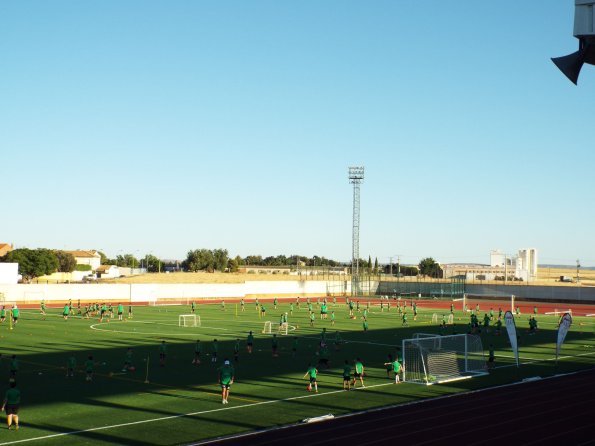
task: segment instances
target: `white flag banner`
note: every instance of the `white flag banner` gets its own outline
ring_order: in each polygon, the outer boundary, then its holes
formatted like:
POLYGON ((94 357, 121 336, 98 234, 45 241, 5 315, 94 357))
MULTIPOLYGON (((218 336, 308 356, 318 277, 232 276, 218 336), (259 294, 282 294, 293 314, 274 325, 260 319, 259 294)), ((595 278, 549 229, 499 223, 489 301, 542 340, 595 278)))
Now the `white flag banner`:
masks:
POLYGON ((562 345, 572 323, 572 317, 570 313, 565 313, 562 318, 559 325, 558 330, 556 349, 556 360, 558 359, 559 353, 562 345))
POLYGON ((516 331, 516 327, 514 317, 511 311, 507 311, 504 316, 505 322, 506 327, 512 349, 515 356, 517 367, 519 366, 519 358, 517 336, 516 331))

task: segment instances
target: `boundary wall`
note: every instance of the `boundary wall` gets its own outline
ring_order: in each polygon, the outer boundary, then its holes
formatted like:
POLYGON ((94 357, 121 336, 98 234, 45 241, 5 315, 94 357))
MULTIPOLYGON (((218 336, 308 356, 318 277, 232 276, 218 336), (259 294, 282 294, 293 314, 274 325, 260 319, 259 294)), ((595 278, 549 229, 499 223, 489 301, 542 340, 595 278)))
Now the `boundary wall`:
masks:
POLYGON ((252 281, 236 284, 94 284, 24 284, 0 285, 0 293, 4 293, 4 300, 8 303, 15 302, 19 304, 38 304, 43 299, 48 305, 62 303, 69 301, 94 302, 121 302, 143 304, 149 304, 161 302, 186 303, 191 301, 227 299, 231 300, 263 298, 270 298, 321 297, 326 295, 327 287, 327 281, 252 281))

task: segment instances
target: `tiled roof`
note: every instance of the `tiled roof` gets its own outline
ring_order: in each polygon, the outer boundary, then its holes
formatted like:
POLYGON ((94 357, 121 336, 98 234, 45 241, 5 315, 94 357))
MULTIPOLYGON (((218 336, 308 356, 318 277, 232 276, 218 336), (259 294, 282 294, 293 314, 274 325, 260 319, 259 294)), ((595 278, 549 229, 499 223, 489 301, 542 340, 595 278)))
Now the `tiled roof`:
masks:
POLYGON ((100 255, 95 251, 91 251, 77 250, 75 251, 64 251, 66 252, 73 255, 76 259, 76 257, 83 258, 85 257, 90 258, 100 257, 100 255))

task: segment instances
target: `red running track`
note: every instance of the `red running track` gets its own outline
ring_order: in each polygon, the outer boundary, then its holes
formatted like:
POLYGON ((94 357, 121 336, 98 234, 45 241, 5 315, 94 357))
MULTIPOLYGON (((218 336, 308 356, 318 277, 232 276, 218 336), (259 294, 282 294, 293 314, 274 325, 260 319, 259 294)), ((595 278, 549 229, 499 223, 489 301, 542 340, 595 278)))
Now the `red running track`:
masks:
POLYGON ((594 413, 595 393, 595 368, 569 375, 475 391, 346 416, 323 422, 297 425, 231 438, 199 443, 236 446, 251 445, 356 445, 360 446, 389 444, 413 446, 430 445, 559 445, 563 446, 595 444, 595 419, 594 413))

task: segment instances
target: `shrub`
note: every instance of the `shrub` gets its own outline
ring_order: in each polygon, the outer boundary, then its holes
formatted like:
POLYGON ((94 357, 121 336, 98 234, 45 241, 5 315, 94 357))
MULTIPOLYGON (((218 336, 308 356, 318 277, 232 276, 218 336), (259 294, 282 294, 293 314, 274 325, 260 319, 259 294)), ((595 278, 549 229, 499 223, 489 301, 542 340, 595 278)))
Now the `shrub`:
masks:
POLYGON ((91 265, 85 264, 77 264, 75 268, 76 271, 91 271, 92 269, 91 265))

